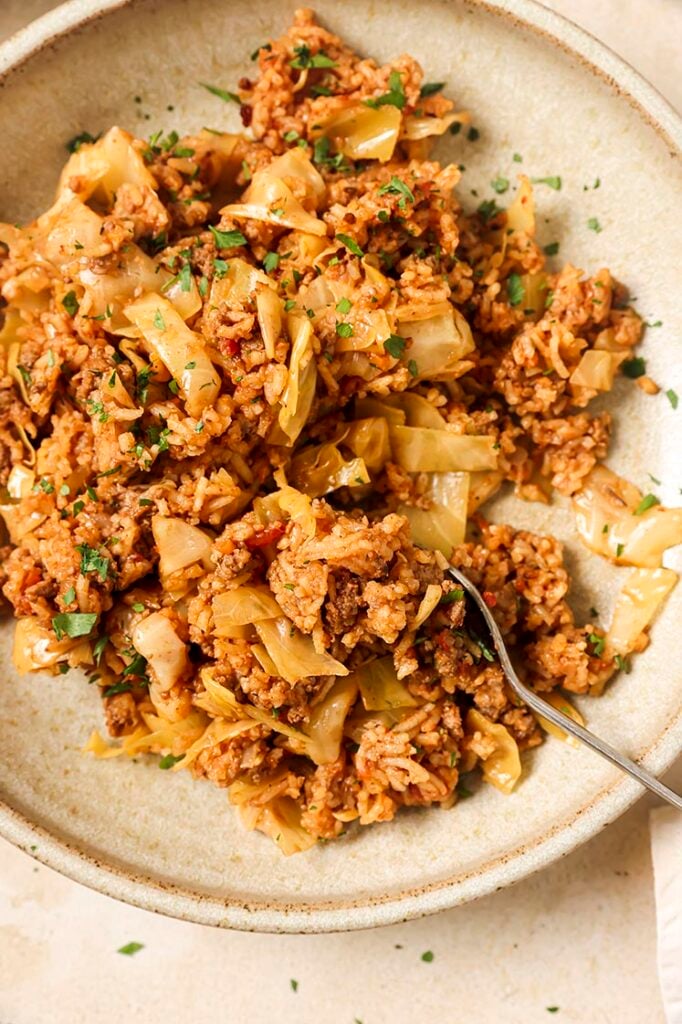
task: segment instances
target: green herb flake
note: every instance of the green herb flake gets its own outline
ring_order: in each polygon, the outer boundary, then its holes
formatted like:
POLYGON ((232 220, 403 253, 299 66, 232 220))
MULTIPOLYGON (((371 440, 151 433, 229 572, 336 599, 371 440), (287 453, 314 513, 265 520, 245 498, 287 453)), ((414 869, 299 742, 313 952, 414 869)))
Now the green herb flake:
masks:
POLYGON ((623 656, 617 653, 614 658, 614 662, 618 669, 626 674, 629 674, 631 670, 631 664, 628 658, 623 656))
POLYGON ((618 543, 616 549, 616 557, 618 558, 623 554, 624 548, 624 544, 622 543, 618 543))
POLYGON ((400 178, 393 176, 389 182, 380 187, 378 195, 389 194, 393 194, 401 196, 405 200, 414 203, 415 199, 414 195, 408 186, 400 178))
POLYGON ((118 953, 127 956, 132 956, 144 948, 144 944, 133 941, 124 945, 117 950, 118 953))
POLYGON ((176 764, 184 759, 184 753, 176 756, 169 753, 160 758, 158 767, 162 770, 168 770, 176 764))
POLYGON ((76 153, 82 145, 96 142, 99 136, 94 136, 85 130, 69 140, 65 145, 69 153, 76 153))
POLYGON ((511 306, 515 307, 521 304, 525 295, 525 291, 521 277, 518 273, 511 273, 507 281, 507 289, 508 299, 511 306))
POLYGON ((65 605, 71 604, 75 599, 76 596, 74 587, 70 586, 63 596, 63 601, 65 605))
POLYGON ((662 326, 663 324, 661 320, 655 321, 644 321, 645 325, 650 328, 657 328, 662 326))
POLYGON ((456 587, 443 595, 439 601, 439 605, 447 605, 464 599, 464 591, 462 588, 456 587))
POLYGON ((62 306, 71 317, 75 316, 79 308, 79 304, 76 297, 75 291, 71 290, 62 298, 62 306))
POLYGON ((404 108, 406 101, 406 96, 402 82, 402 77, 400 72, 396 71, 391 71, 389 76, 388 85, 388 92, 378 97, 365 100, 365 105, 375 108, 384 105, 392 105, 396 107, 400 110, 404 108))
POLYGON ((97 613, 64 612, 56 615, 52 619, 52 626, 58 641, 62 640, 64 636, 71 638, 75 638, 89 635, 93 628, 97 619, 97 613))
POLYGON ((102 554, 95 548, 90 547, 88 544, 75 545, 75 550, 80 553, 81 557, 80 571, 83 576, 93 571, 98 574, 102 582, 107 579, 110 565, 110 559, 102 554))
POLYGON ((210 229, 218 249, 227 249, 246 245, 247 241, 244 235, 238 230, 223 231, 211 225, 210 229))
POLYGON ((644 358, 638 356, 626 360, 621 363, 621 370, 624 375, 631 379, 636 379, 646 374, 646 363, 644 358))
POLYGON ((281 257, 276 252, 268 252, 263 261, 263 267, 267 274, 277 269, 281 257))
POLYGON ((607 639, 593 632, 588 635, 588 639, 594 648, 593 653, 595 657, 600 658, 604 651, 607 639))
POLYGON ((531 179, 534 184, 544 184, 554 190, 559 191, 562 187, 562 180, 560 176, 550 176, 542 178, 535 178, 531 179))
POLYGON ((512 158, 514 163, 519 163, 523 162, 523 159, 521 155, 517 152, 515 152, 512 158))
POLYGON ((153 321, 153 326, 158 330, 162 332, 166 330, 166 326, 165 321, 160 309, 157 309, 154 316, 153 321))
POLYGON ((502 176, 498 176, 490 182, 491 186, 496 193, 501 194, 505 193, 509 189, 510 183, 508 178, 502 176))
POLYGON ((342 315, 346 315, 351 310, 352 306, 352 302, 346 297, 342 297, 336 305, 336 311, 342 315))
POLYGON ((354 255, 362 258, 365 254, 356 241, 348 235, 340 233, 337 233, 335 237, 354 255))
POLYGON ((560 242, 552 242, 543 247, 543 252, 548 256, 554 256, 558 254, 560 246, 560 242))
POLYGON ((547 1012, 552 1013, 556 1013, 560 1010, 558 1006, 549 1006, 547 1007, 546 1008, 547 1012))
POLYGON ((296 307, 296 301, 293 299, 287 299, 284 304, 284 308, 285 312, 289 312, 296 307))
POLYGON ((478 214, 486 224, 497 215, 501 212, 494 199, 490 199, 480 203, 477 209, 478 214))
POLYGON ((435 82, 431 83, 425 83, 421 86, 420 93, 420 98, 425 98, 436 94, 441 91, 445 86, 445 82, 435 82))
POLYGON ((292 978, 291 980, 290 978, 290 986, 293 992, 297 992, 299 984, 297 980, 292 978))
POLYGON ((638 516, 642 514, 652 507, 660 504, 660 500, 654 495, 649 493, 643 497, 633 514, 638 516))
POLYGON ((668 389, 665 393, 672 408, 675 410, 678 408, 679 401, 679 397, 677 393, 672 389, 668 389))
POLYGON ((292 68, 303 70, 309 68, 335 68, 338 64, 323 51, 313 54, 306 45, 301 45, 294 48, 295 58, 289 62, 292 68))
POLYGON ((226 102, 234 102, 240 104, 241 102, 239 96, 232 92, 206 83, 200 82, 199 84, 210 93, 215 96, 226 102))
POLYGON ((592 217, 587 220, 587 227, 596 233, 600 233, 603 229, 599 221, 596 217, 592 217))
POLYGON ((477 141, 480 137, 480 132, 475 126, 471 126, 467 132, 467 137, 468 141, 473 142, 477 141))
POLYGON ((434 953, 429 950, 422 953, 421 958, 422 962, 431 963, 434 959, 434 953))
POLYGON ((214 258, 213 263, 214 275, 216 279, 221 279, 226 275, 229 269, 229 265, 226 261, 219 258, 214 258))
POLYGON ((342 322, 336 322, 336 333, 338 337, 343 338, 350 338, 353 334, 353 327, 350 323, 342 322))
POLYGON ((418 366, 414 359, 410 359, 407 364, 408 371, 413 378, 417 377, 419 373, 418 366))
POLYGON ((405 339, 397 335, 391 334, 383 343, 385 351, 395 359, 401 359, 404 353, 406 344, 405 339))

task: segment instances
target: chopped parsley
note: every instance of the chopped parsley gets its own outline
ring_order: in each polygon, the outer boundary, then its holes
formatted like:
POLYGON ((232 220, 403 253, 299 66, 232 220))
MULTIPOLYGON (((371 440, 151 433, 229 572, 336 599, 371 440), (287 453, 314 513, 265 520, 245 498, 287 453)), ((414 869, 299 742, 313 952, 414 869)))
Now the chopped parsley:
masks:
POLYGON ((263 261, 263 266, 266 273, 269 273, 277 268, 281 257, 276 252, 268 252, 263 261))
POLYGON ((501 212, 494 199, 482 201, 477 209, 478 214, 486 224, 494 217, 501 212))
POLYGON ((196 366, 196 361, 193 360, 184 365, 186 370, 191 370, 195 368, 196 366))
POLYGON ((592 217, 587 220, 587 227, 596 233, 600 233, 603 229, 599 221, 596 217, 592 217))
POLYGON ((622 543, 618 543, 616 549, 616 557, 619 558, 622 554, 624 550, 624 544, 622 543))
POLYGON ((405 206, 405 200, 414 203, 415 199, 414 195, 406 183, 394 175, 390 181, 379 188, 378 195, 389 194, 395 194, 401 196, 399 206, 405 206))
POLYGON ((534 184, 544 184, 554 190, 561 190, 562 186, 562 180, 560 176, 550 176, 542 178, 535 178, 531 179, 534 184))
POLYGON ((119 682, 113 684, 105 689, 103 693, 104 698, 109 697, 122 693, 130 692, 132 688, 130 683, 124 682, 119 682))
POLYGON ((397 335, 391 334, 383 343, 385 351, 395 359, 400 359, 404 353, 406 343, 405 339, 397 335))
POLYGON ((52 626, 58 641, 61 641, 64 636, 75 638, 89 635, 93 628, 97 619, 97 613, 64 612, 56 615, 52 619, 52 626))
POLYGON ((646 374, 646 363, 644 358, 638 356, 624 361, 621 365, 621 370, 624 375, 631 379, 636 379, 646 374))
POLYGON ((548 256, 553 256, 558 254, 560 246, 560 242, 552 242, 543 247, 543 252, 548 256))
POLYGON ((625 672, 625 674, 629 674, 631 670, 631 664, 628 658, 623 656, 617 653, 614 658, 614 662, 619 670, 625 672))
POLYGON ((166 326, 165 321, 160 309, 157 309, 154 316, 153 321, 153 326, 158 330, 162 332, 166 330, 166 326))
POLYGON ((643 497, 633 514, 638 516, 642 514, 652 507, 661 503, 655 495, 649 493, 643 497))
POLYGON ((240 104, 241 102, 239 96, 232 92, 206 83, 200 82, 199 84, 210 93, 216 96, 225 102, 234 102, 240 104))
POLYGON ((97 664, 99 664, 104 651, 109 641, 108 636, 104 635, 97 640, 93 647, 93 655, 97 664))
POLYGON ((62 306, 70 316, 74 317, 80 307, 76 297, 75 291, 71 290, 62 298, 62 306))
POLYGON ((63 601, 65 605, 71 604, 75 599, 75 590, 73 586, 70 586, 63 596, 63 601))
POLYGON ((424 952, 421 956, 421 960, 426 963, 431 963, 434 959, 434 953, 429 950, 424 952))
POLYGON ((123 955, 130 956, 134 955, 144 948, 144 944, 133 941, 124 945, 117 950, 118 953, 123 955))
POLYGON ((510 183, 508 178, 502 176, 498 176, 490 182, 491 186, 496 193, 501 194, 505 192, 509 189, 510 183))
POLYGON ((362 258, 364 255, 363 251, 355 240, 346 234, 337 233, 335 237, 354 255, 362 258))
POLYGON ((406 101, 406 96, 402 82, 402 77, 400 72, 391 70, 388 81, 388 92, 378 97, 368 99, 364 101, 365 105, 375 108, 384 105, 391 105, 397 107, 400 111, 404 108, 406 101))
POLYGON ((83 576, 90 572, 96 572, 103 582, 107 579, 110 565, 110 559, 102 554, 95 548, 90 547, 88 544, 75 545, 75 549, 79 552, 81 556, 80 572, 83 576))
POLYGON ((416 378, 419 372, 417 363, 414 359, 408 360, 407 367, 409 372, 411 376, 416 378))
POLYGON ((467 133, 467 137, 468 141, 475 142, 480 138, 480 132, 475 126, 471 126, 467 133))
POLYGON ((159 762, 159 768, 163 770, 167 770, 173 767, 177 763, 184 759, 184 753, 176 756, 169 753, 161 758, 159 762))
POLYGON ((284 304, 284 308, 285 312, 289 312, 296 307, 296 301, 293 299, 287 299, 284 304))
POLYGON ((674 410, 678 409, 679 397, 676 392, 672 389, 668 389, 665 393, 672 408, 674 410))
POLYGON ((90 144, 96 142, 99 136, 94 136, 87 131, 83 131, 69 140, 65 145, 69 153, 76 153, 83 144, 90 144))
POLYGON ((425 98, 436 94, 442 90, 445 86, 445 82, 434 82, 432 83, 424 83, 420 90, 420 97, 425 98))
POLYGON ((334 68, 338 65, 335 61, 322 51, 312 55, 308 46, 302 45, 294 48, 294 53, 296 56, 290 63, 291 67, 296 69, 319 68, 334 68))
POLYGON ((211 225, 210 229, 215 241, 217 248, 222 249, 226 249, 246 245, 247 241, 244 235, 238 230, 223 231, 211 225))
POLYGON ((443 595, 439 601, 439 605, 447 605, 464 599, 464 590, 461 588, 454 588, 443 595))
POLYGON ((342 297, 336 305, 336 311, 343 315, 347 314, 352 307, 352 302, 346 297, 342 297))
POLYGON ((353 334, 353 326, 349 323, 341 322, 337 322, 336 327, 336 333, 338 337, 343 338, 350 338, 353 334))
POLYGON ((594 649, 593 652, 594 656, 598 658, 603 654, 606 642, 606 639, 593 632, 588 635, 588 641, 592 644, 594 649))
POLYGON ((215 278, 220 279, 226 275, 229 269, 228 263, 224 260, 219 258, 214 258, 213 262, 214 274, 215 278))
POLYGON ((513 157, 512 156, 513 162, 519 163, 523 162, 523 158, 518 152, 514 152, 513 157))
POLYGON ((521 277, 518 273, 511 273, 507 281, 507 289, 508 299, 511 306, 515 307, 521 304, 525 295, 525 291, 521 277))
POLYGON ((298 984, 299 984, 297 980, 292 978, 291 980, 290 978, 290 985, 293 992, 296 992, 298 989, 298 984))
POLYGON ((656 320, 658 321, 644 321, 645 325, 646 326, 652 328, 657 328, 662 326, 663 325, 661 320, 656 320))

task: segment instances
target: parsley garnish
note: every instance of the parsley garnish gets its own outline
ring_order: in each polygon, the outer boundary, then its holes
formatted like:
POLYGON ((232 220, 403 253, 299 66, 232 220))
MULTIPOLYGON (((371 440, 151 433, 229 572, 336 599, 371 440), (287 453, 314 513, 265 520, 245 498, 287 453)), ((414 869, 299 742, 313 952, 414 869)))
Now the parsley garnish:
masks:
POLYGON ((229 269, 229 265, 226 261, 219 258, 214 258, 213 263, 215 279, 220 279, 226 275, 229 269))
POLYGON ((75 590, 73 586, 70 586, 63 596, 63 601, 65 605, 72 603, 75 599, 75 590))
POLYGON ((434 953, 429 950, 422 953, 421 958, 422 961, 428 963, 432 962, 434 959, 434 953))
POLYGON ((307 46, 303 45, 294 48, 294 52, 296 56, 294 60, 290 61, 290 66, 296 69, 317 68, 333 68, 337 66, 336 62, 322 51, 313 55, 307 46))
POLYGON ((439 601, 439 605, 447 605, 464 599, 464 590, 461 588, 454 588, 443 595, 439 601))
POLYGON ((296 992, 298 989, 298 981, 295 979, 290 979, 290 985, 293 992, 296 992))
POLYGON ((184 753, 176 756, 169 753, 161 758, 159 762, 159 768, 163 770, 167 770, 173 767, 175 764, 184 759, 184 753))
POLYGON ((157 330, 161 331, 165 331, 166 327, 165 321, 161 312, 159 309, 157 309, 154 316, 153 321, 153 325, 157 330))
POLYGON ((593 644, 594 649, 593 653, 595 657, 599 658, 603 653, 606 642, 606 638, 600 636, 593 632, 588 635, 589 642, 593 644))
POLYGON ((661 503, 659 500, 654 494, 649 493, 643 497, 633 514, 639 516, 652 507, 661 503))
POLYGON ((525 294, 525 290, 519 273, 511 273, 507 281, 507 292, 510 305, 514 307, 518 306, 522 301, 525 294))
POLYGON ((560 176, 550 176, 542 178, 535 178, 531 179, 534 184, 544 184, 554 190, 561 190, 562 184, 562 180, 560 176))
POLYGON ((494 217, 501 212, 494 199, 482 201, 476 210, 486 224, 494 217))
POLYGON ((96 622, 97 617, 96 613, 65 612, 57 615, 52 618, 52 626, 58 641, 62 640, 64 636, 75 638, 89 635, 96 622))
POLYGON ((210 230, 214 238, 217 248, 222 249, 226 249, 246 245, 247 241, 244 235, 239 230, 222 231, 211 225, 210 230))
POLYGON ((516 151, 513 155, 513 161, 517 163, 521 163, 523 160, 522 155, 517 152, 516 151))
POLYGON ((596 217, 592 217, 587 220, 587 227, 596 233, 600 233, 603 229, 599 221, 596 217))
POLYGON ((480 137, 480 131, 475 127, 473 126, 468 129, 467 135, 467 139, 472 142, 477 141, 480 137))
POLYGON ((79 304, 76 297, 75 291, 71 290, 62 298, 62 305, 68 314, 73 317, 79 309, 79 304))
POLYGON ((442 90, 445 86, 444 82, 424 83, 420 90, 420 97, 425 98, 436 94, 442 90))
POLYGON ((404 353, 406 344, 405 339, 397 335, 391 334, 383 343, 385 351, 395 359, 400 359, 404 353))
POLYGON ((543 247, 543 252, 548 256, 553 256, 558 254, 560 246, 560 242, 552 242, 543 247))
POLYGON ((622 554, 624 550, 624 544, 622 543, 618 543, 616 549, 616 557, 619 558, 622 554))
POLYGON ((407 364, 408 370, 411 376, 416 378, 419 372, 417 363, 414 359, 410 359, 407 364))
POLYGON ((388 85, 388 92, 378 97, 365 100, 365 105, 375 108, 384 105, 392 105, 401 110, 405 107, 406 97, 403 87, 401 73, 397 71, 391 71, 389 76, 388 85))
POLYGON ((337 233, 335 237, 344 244, 344 245, 354 256, 363 257, 364 255, 363 251, 354 239, 345 234, 337 233))
POLYGON ((84 575, 90 572, 96 572, 104 583, 107 578, 110 564, 110 560, 96 549, 91 547, 87 544, 75 545, 75 548, 81 555, 80 573, 84 575))
POLYGON ((342 322, 336 322, 336 333, 338 337, 343 338, 350 338, 353 334, 353 327, 350 323, 342 322))
POLYGON ((97 640, 93 647, 93 655, 95 658, 97 664, 99 664, 105 648, 109 641, 108 636, 104 635, 97 640))
POLYGON ((619 670, 629 674, 631 670, 631 664, 628 658, 623 656, 617 653, 614 658, 614 662, 619 670))
POLYGON ((510 183, 508 178, 502 176, 498 176, 490 182, 491 186, 496 193, 501 194, 508 190, 510 183))
POLYGON ((240 104, 241 102, 239 96, 232 92, 212 85, 201 82, 199 84, 209 92, 225 102, 234 102, 240 104))
POLYGON ((621 365, 621 371, 627 378, 636 379, 646 374, 646 364, 644 358, 638 356, 624 361, 621 365))
POLYGON ((414 204, 415 200, 414 195, 406 183, 394 175, 390 181, 379 188, 378 193, 380 195, 391 193, 402 196, 399 205, 404 206, 406 200, 414 204))
POLYGON ((263 261, 263 266, 266 273, 269 273, 277 268, 281 257, 276 252, 268 252, 263 261))
POLYGON ((96 142, 100 135, 94 136, 85 130, 69 140, 65 145, 68 151, 71 153, 76 153, 82 144, 90 144, 96 142))
POLYGON ((126 944, 118 949, 117 952, 123 955, 132 956, 144 948, 144 944, 132 941, 126 944))
POLYGON ((674 411, 678 408, 679 398, 676 392, 672 389, 668 389, 665 393, 670 403, 670 404, 674 411))

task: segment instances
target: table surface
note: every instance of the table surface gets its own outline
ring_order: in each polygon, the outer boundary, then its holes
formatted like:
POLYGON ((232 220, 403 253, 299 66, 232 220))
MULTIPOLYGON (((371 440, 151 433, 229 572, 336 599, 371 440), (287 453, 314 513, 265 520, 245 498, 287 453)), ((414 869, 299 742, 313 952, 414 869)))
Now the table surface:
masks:
MULTIPOLYGON (((574 853, 544 871, 486 899, 431 918, 373 931, 323 936, 270 936, 224 932, 167 919, 119 903, 66 880, 0 840, 0 1024, 96 1024, 138 1019, 147 1024, 171 1024, 226 1021, 270 1024, 274 1010, 282 1024, 397 1024, 429 1021, 526 1024, 551 1020, 579 1024, 665 1024, 655 967, 655 923, 648 824, 651 799, 644 798, 622 818, 574 853), (117 949, 131 940, 145 945, 134 957, 118 956, 117 949)), ((587 28, 636 66, 678 109, 682 108, 682 2, 672 0, 547 0, 547 4, 587 28)), ((0 0, 0 39, 55 5, 51 0, 0 0)), ((682 761, 670 775, 670 783, 682 787, 682 761)))

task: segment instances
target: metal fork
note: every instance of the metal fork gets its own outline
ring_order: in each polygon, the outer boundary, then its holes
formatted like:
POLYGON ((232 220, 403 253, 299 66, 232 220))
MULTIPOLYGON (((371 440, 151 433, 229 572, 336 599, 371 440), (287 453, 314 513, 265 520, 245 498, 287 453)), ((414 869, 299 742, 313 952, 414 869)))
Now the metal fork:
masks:
POLYGON ((644 786, 678 809, 682 811, 682 796, 678 795, 649 772, 615 749, 603 740, 542 699, 539 695, 522 683, 514 669, 499 627, 479 591, 462 572, 454 568, 449 568, 449 573, 465 590, 475 602, 482 614, 489 629, 502 666, 510 685, 516 693, 532 710, 579 740, 638 781, 644 786))

